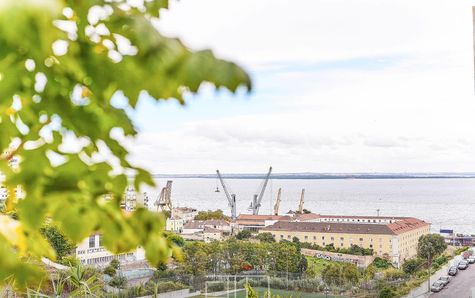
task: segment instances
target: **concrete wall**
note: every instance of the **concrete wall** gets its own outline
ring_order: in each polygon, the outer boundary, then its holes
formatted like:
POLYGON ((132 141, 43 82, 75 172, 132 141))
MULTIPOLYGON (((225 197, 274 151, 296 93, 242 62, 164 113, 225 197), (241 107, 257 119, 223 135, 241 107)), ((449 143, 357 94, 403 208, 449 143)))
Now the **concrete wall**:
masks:
POLYGON ((336 253, 324 251, 315 250, 302 248, 301 251, 302 254, 308 256, 325 259, 333 261, 353 263, 360 267, 366 268, 368 266, 373 262, 374 258, 373 256, 362 256, 346 254, 336 253))

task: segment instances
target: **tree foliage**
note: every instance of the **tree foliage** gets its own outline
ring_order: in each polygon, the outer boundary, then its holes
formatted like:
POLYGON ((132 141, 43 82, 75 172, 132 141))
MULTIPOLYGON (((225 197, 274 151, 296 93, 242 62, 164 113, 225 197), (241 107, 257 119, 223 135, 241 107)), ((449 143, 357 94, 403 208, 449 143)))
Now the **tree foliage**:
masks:
POLYGON ((74 246, 64 235, 59 229, 52 225, 45 225, 41 230, 41 232, 46 238, 55 251, 58 258, 60 260, 72 252, 74 248, 74 246))
POLYGON ((302 256, 298 251, 295 245, 290 242, 267 243, 267 242, 256 243, 240 240, 230 239, 222 242, 213 242, 209 243, 197 242, 187 242, 183 250, 183 261, 179 265, 179 271, 186 274, 190 274, 196 277, 205 275, 209 273, 224 274, 236 274, 248 270, 250 268, 260 271, 285 272, 299 273, 305 270, 307 266, 306 260, 302 261, 302 256))
POLYGON ((376 268, 381 269, 386 269, 393 265, 389 262, 389 261, 379 257, 376 257, 373 261, 373 263, 372 263, 376 268))
POLYGON ((418 241, 417 251, 418 257, 422 258, 429 261, 429 267, 431 264, 433 258, 439 255, 444 252, 447 246, 444 239, 441 235, 435 234, 428 234, 420 237, 418 241))
POLYGON ((127 150, 122 144, 125 139, 135 137, 137 131, 127 112, 134 110, 139 100, 156 100, 173 98, 184 104, 187 94, 197 92, 202 84, 207 82, 219 88, 226 88, 233 92, 240 86, 250 89, 250 80, 246 72, 233 63, 217 59, 210 50, 192 52, 177 39, 164 37, 153 25, 162 10, 168 8, 168 1, 152 0, 145 1, 59 0, 5 0, 0 5, 0 154, 0 169, 4 186, 11 190, 20 185, 26 197, 20 200, 11 194, 5 204, 5 212, 17 211, 18 220, 6 215, 0 215, 0 283, 9 278, 14 280, 16 286, 24 286, 43 275, 40 269, 23 260, 44 257, 55 258, 55 252, 39 230, 47 218, 75 244, 95 232, 102 233, 104 246, 113 253, 125 252, 140 246, 145 247, 147 260, 153 265, 169 258, 173 248, 163 235, 164 218, 141 208, 131 214, 124 214, 120 208, 121 198, 128 183, 133 184, 138 192, 142 184, 154 185, 153 179, 147 171, 129 163, 127 150), (13 170, 9 165, 13 157, 19 159, 19 167, 13 170))
POLYGON ((197 220, 211 220, 213 219, 230 221, 230 217, 225 215, 221 209, 219 209, 212 211, 213 210, 203 211, 199 211, 197 215, 196 215, 194 219, 197 220))
POLYGON ((360 275, 356 266, 356 265, 348 263, 341 264, 331 264, 326 267, 322 272, 322 277, 324 281, 327 285, 341 286, 347 284, 354 284, 359 281, 360 275))
POLYGON ((241 230, 243 231, 239 231, 236 235, 236 239, 243 240, 248 239, 252 237, 252 235, 251 231, 247 230, 241 230))
POLYGON ((271 243, 276 242, 274 237, 272 233, 266 232, 262 233, 259 233, 256 237, 259 241, 264 242, 266 242, 271 243))

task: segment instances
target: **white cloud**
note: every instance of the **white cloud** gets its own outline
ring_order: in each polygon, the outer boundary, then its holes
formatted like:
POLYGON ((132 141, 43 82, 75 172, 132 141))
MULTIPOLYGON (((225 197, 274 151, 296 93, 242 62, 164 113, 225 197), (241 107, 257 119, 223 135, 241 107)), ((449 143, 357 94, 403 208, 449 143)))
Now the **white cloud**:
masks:
POLYGON ((352 1, 328 0, 315 1, 183 0, 173 4, 170 12, 165 13, 159 26, 169 34, 183 37, 192 48, 211 47, 221 56, 242 62, 256 75, 255 101, 262 101, 269 105, 269 111, 229 117, 212 117, 207 120, 184 121, 181 126, 164 132, 150 131, 141 134, 131 147, 134 160, 156 173, 211 173, 217 168, 232 172, 261 172, 272 164, 277 172, 294 172, 315 171, 319 172, 386 171, 472 171, 475 167, 475 107, 473 77, 473 59, 471 1, 372 1, 368 0, 352 1), (368 67, 363 63, 348 67, 349 59, 372 59, 382 66, 368 67), (324 69, 312 69, 311 64, 328 63, 324 69), (340 67, 332 67, 332 63, 341 63, 340 67))

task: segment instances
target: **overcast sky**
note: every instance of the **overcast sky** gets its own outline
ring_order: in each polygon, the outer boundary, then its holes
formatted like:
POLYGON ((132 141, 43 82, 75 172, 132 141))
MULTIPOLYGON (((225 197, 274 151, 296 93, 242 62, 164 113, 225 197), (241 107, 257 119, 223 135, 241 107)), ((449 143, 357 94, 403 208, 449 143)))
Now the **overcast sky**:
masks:
POLYGON ((133 116, 141 132, 132 147, 132 160, 155 173, 212 173, 218 168, 224 172, 245 173, 265 172, 270 164, 276 172, 386 172, 475 171, 475 106, 473 73, 472 0, 416 0, 291 0, 182 0, 172 3, 170 10, 164 13, 158 27, 168 35, 179 37, 192 49, 211 48, 220 57, 238 62, 251 74, 256 89, 249 95, 243 92, 233 95, 204 88, 199 96, 189 97, 185 108, 175 101, 154 102, 144 98, 133 116))

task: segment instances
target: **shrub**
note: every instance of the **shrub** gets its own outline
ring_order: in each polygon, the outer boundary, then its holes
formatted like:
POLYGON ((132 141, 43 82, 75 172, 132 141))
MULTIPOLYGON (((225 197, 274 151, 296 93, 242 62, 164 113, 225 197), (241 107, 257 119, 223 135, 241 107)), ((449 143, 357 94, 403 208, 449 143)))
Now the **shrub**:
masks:
POLYGON ((113 276, 109 283, 109 285, 117 288, 121 288, 121 289, 125 288, 127 283, 127 279, 123 276, 119 275, 114 275, 116 276, 113 276))
POLYGON ((392 298, 397 296, 397 294, 393 286, 387 285, 385 285, 380 291, 378 295, 378 298, 392 298))
POLYGON ((403 278, 405 275, 404 271, 393 268, 390 268, 385 271, 385 279, 391 281, 403 278))
POLYGON ((117 269, 115 270, 119 269, 120 265, 120 262, 116 259, 112 259, 109 264, 112 268, 117 269))
MULTIPOLYGON (((152 283, 151 286, 156 288, 158 293, 163 293, 180 290, 188 288, 189 287, 179 282, 168 281, 166 282, 152 283)), ((147 284, 150 288, 150 284, 148 283, 147 284)))
POLYGON ((116 274, 116 269, 110 265, 105 268, 104 267, 103 273, 110 276, 110 277, 114 277, 116 274))
POLYGON ((403 271, 407 274, 413 274, 420 269, 422 265, 424 262, 423 260, 419 258, 414 258, 416 259, 411 259, 405 262, 402 266, 403 271))
POLYGON ((448 262, 448 257, 446 255, 442 255, 438 257, 433 260, 434 266, 435 264, 439 266, 439 267, 448 262))
POLYGON ((74 256, 65 256, 60 260, 60 264, 71 267, 75 267, 79 265, 80 261, 74 256))
POLYGON ((376 257, 373 262, 372 264, 377 268, 380 269, 386 269, 390 267, 391 266, 390 262, 382 258, 378 257, 376 257))
POLYGON ((207 283, 207 290, 210 292, 215 292, 224 291, 225 289, 225 282, 223 281, 210 281, 208 282, 207 283))

